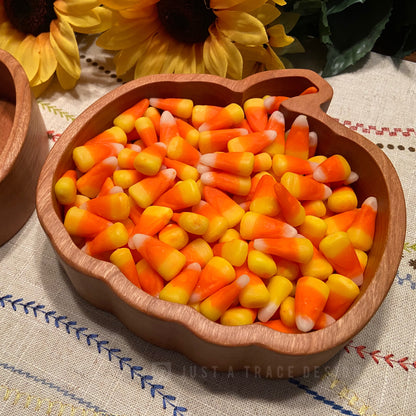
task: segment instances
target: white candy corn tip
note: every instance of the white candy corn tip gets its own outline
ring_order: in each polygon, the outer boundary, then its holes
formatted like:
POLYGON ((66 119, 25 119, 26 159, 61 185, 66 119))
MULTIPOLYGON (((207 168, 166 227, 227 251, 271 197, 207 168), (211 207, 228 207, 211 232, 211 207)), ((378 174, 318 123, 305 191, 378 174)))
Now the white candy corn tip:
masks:
MULTIPOLYGON (((317 181, 322 183, 327 182, 328 177, 327 176, 325 172, 322 168, 318 166, 314 171, 312 177, 317 181)), ((312 163, 311 161, 310 163, 312 163)))
POLYGON ((122 149, 124 149, 124 145, 120 143, 111 143, 112 146, 115 151, 116 151, 117 155, 119 154, 122 149))
POLYGON ((266 245, 264 241, 265 240, 258 238, 260 239, 254 239, 253 242, 253 247, 254 249, 262 252, 266 249, 266 245))
POLYGON ((311 318, 303 316, 297 316, 295 320, 296 321, 296 325, 299 330, 303 332, 308 332, 312 330, 315 324, 313 320, 311 318))
POLYGON ((282 237, 292 238, 298 235, 298 233, 295 227, 291 226, 291 225, 286 223, 283 228, 283 233, 282 237))
POLYGON ((173 115, 169 111, 165 110, 166 111, 163 111, 161 115, 160 122, 162 124, 172 124, 170 125, 176 124, 176 121, 173 115))
POLYGON ((270 143, 274 141, 277 136, 277 132, 273 130, 265 130, 264 133, 267 137, 270 143))
POLYGON ((198 128, 199 132, 209 131, 210 129, 210 128, 209 124, 205 122, 206 123, 204 123, 198 128))
POLYGON ((259 309, 258 314, 258 319, 262 322, 266 322, 270 320, 272 316, 276 313, 277 310, 279 305, 277 305, 274 303, 270 302, 264 307, 259 309))
POLYGON ((373 211, 377 212, 378 206, 377 200, 375 197, 371 196, 364 200, 362 204, 363 205, 365 205, 370 207, 374 210, 373 211))
POLYGON ((215 180, 214 176, 212 172, 205 172, 207 173, 203 173, 200 178, 202 184, 205 185, 209 185, 207 186, 214 184, 215 180))
POLYGON ((312 131, 313 132, 309 132, 309 146, 316 146, 318 142, 318 137, 316 132, 312 131))
POLYGON ((240 136, 247 135, 249 133, 247 129, 243 128, 239 128, 235 131, 238 131, 240 136))
POLYGON ((159 104, 159 98, 155 97, 151 97, 153 98, 149 98, 149 102, 150 106, 155 107, 159 104))
POLYGON ((201 175, 207 172, 209 172, 213 169, 211 167, 201 163, 197 165, 196 168, 199 174, 201 175))
POLYGON ((154 145, 161 148, 165 150, 167 149, 167 145, 164 143, 160 142, 156 142, 154 145))
POLYGON ((200 163, 201 163, 208 166, 212 166, 215 164, 216 158, 216 154, 214 153, 207 153, 200 156, 200 163))
POLYGON ((248 275, 246 274, 244 274, 240 276, 236 279, 236 283, 242 290, 250 281, 250 279, 248 275))
POLYGON ((189 302, 187 303, 192 304, 198 303, 202 300, 200 294, 194 293, 193 292, 189 298, 189 302))
POLYGON ((277 110, 270 115, 270 119, 271 118, 276 121, 280 124, 284 125, 285 121, 284 114, 277 110))
POLYGON ((332 191, 330 187, 326 185, 324 185, 324 194, 322 199, 325 200, 329 198, 332 194, 332 191))
POLYGON ((264 106, 266 108, 267 112, 270 112, 273 107, 273 105, 275 98, 274 96, 268 96, 263 99, 264 106))
POLYGON ((201 267, 199 263, 195 262, 190 264, 185 268, 188 270, 201 271, 201 267))
POLYGON ((355 172, 351 172, 349 176, 348 176, 344 182, 345 185, 347 185, 351 184, 355 182, 359 179, 359 175, 355 172))
POLYGON ((149 235, 141 234, 135 234, 129 239, 128 244, 129 248, 138 250, 139 249, 141 248, 150 237, 149 235))
POLYGON ((364 280, 363 274, 361 274, 352 278, 351 279, 359 288, 363 283, 363 278, 364 280))
POLYGON ((297 116, 293 123, 292 122, 292 126, 307 127, 308 127, 308 123, 306 115, 300 114, 302 115, 297 116))
POLYGON ((139 145, 135 144, 131 144, 130 147, 130 149, 137 152, 141 152, 142 148, 139 145))
POLYGON ((110 156, 102 161, 103 164, 114 168, 117 168, 118 164, 118 160, 117 157, 113 156, 110 156))
POLYGON ((124 191, 122 187, 120 186, 115 186, 110 189, 109 194, 124 193, 124 191))
POLYGON ((167 168, 169 169, 165 169, 160 172, 162 174, 167 178, 170 179, 174 179, 176 177, 176 173, 175 169, 171 168, 167 168))

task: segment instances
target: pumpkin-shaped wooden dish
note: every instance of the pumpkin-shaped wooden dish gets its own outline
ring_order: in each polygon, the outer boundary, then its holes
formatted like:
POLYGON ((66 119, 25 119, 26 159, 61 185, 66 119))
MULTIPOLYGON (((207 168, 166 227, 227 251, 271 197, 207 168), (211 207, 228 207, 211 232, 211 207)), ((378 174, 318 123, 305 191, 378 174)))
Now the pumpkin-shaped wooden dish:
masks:
POLYGON ((49 150, 47 134, 45 126, 37 104, 32 94, 27 77, 23 69, 16 59, 7 52, 0 50, 0 123, 2 131, 0 137, 0 216, 1 220, 0 235, 0 246, 9 240, 25 223, 35 208, 35 202, 36 186, 39 174, 49 150))
POLYGON ((159 346, 179 351, 198 364, 220 370, 245 369, 272 377, 296 376, 323 364, 336 354, 351 338, 365 326, 383 301, 395 276, 401 256, 405 232, 405 204, 399 179, 389 160, 376 145, 327 116, 325 112, 332 97, 332 88, 316 73, 306 70, 283 70, 258 73, 239 82, 208 75, 161 75, 145 77, 123 85, 100 99, 83 112, 67 129, 53 148, 42 170, 37 191, 37 207, 39 219, 78 294, 94 305, 116 315, 129 329, 142 338, 159 346), (223 106, 233 102, 241 104, 247 99, 266 95, 282 95, 293 97, 283 102, 281 110, 290 126, 297 115, 306 114, 312 130, 318 133, 318 154, 330 155, 338 153, 344 155, 360 178, 354 187, 360 204, 367 196, 375 196, 378 201, 378 211, 375 240, 370 252, 360 295, 342 318, 325 329, 303 334, 284 334, 258 324, 231 327, 210 321, 189 306, 171 303, 152 297, 129 282, 113 264, 92 258, 77 248, 63 226, 61 210, 54 196, 54 184, 66 170, 72 167, 72 150, 110 126, 116 116, 145 97, 176 97, 191 98, 195 104, 210 104, 223 106), (298 96, 303 90, 314 85, 319 91, 314 94, 298 96))

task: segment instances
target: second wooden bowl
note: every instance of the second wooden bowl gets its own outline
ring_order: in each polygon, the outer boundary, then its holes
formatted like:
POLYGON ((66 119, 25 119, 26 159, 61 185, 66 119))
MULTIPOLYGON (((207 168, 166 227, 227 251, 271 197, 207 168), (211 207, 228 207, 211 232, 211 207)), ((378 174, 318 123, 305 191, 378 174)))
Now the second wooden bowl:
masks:
POLYGON ((314 72, 303 70, 285 70, 260 73, 238 82, 208 75, 164 75, 145 77, 123 85, 97 101, 77 118, 64 133, 52 150, 41 173, 37 193, 37 207, 39 219, 72 283, 81 296, 94 305, 116 315, 129 329, 142 338, 159 346, 179 351, 198 364, 220 370, 241 369, 270 377, 287 377, 305 374, 329 360, 365 326, 380 306, 390 287, 400 262, 405 232, 405 208, 403 195, 399 179, 389 160, 379 148, 365 138, 341 125, 324 113, 332 97, 332 88, 314 72), (189 306, 165 302, 147 294, 130 283, 114 265, 90 257, 77 248, 63 226, 61 210, 54 196, 53 187, 61 175, 72 166, 72 149, 111 126, 115 116, 145 97, 181 97, 193 99, 195 104, 225 105, 234 102, 241 104, 250 97, 262 97, 267 94, 293 97, 283 103, 281 109, 289 126, 297 115, 306 114, 312 130, 317 132, 319 140, 317 154, 331 155, 337 153, 344 155, 361 178, 354 187, 360 203, 368 196, 376 196, 379 206, 374 244, 371 250, 360 295, 346 314, 334 324, 322 330, 304 334, 284 334, 257 324, 238 327, 228 327, 210 321, 189 306), (305 96, 296 96, 310 86, 318 87, 318 93, 305 96))
POLYGON ((7 52, 0 50, 0 123, 1 127, 0 142, 0 246, 8 241, 25 223, 35 208, 35 200, 36 186, 40 171, 49 152, 47 132, 37 104, 31 92, 27 77, 23 69, 16 59, 7 52))

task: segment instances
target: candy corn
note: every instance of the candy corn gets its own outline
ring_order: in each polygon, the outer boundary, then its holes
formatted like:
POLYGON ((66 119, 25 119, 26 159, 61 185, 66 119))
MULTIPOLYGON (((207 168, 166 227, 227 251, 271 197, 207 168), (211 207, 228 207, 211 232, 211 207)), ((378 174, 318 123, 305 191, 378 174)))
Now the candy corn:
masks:
MULTIPOLYGON (((358 200, 351 184, 360 178, 341 154, 325 155, 317 154, 319 135, 310 129, 307 117, 299 114, 289 126, 278 106, 289 97, 267 96, 261 98, 251 97, 241 104, 233 103, 223 107, 197 104, 187 98, 144 98, 114 119, 114 126, 73 149, 73 165, 55 182, 55 197, 62 208, 64 226, 75 242, 85 253, 113 264, 140 290, 166 301, 189 305, 210 320, 232 326, 257 323, 285 333, 297 334, 325 328, 341 318, 359 294, 368 257, 367 252, 373 245, 377 212, 377 199, 369 196, 358 208, 358 200)), ((316 88, 311 86, 299 94, 316 93, 316 88)))

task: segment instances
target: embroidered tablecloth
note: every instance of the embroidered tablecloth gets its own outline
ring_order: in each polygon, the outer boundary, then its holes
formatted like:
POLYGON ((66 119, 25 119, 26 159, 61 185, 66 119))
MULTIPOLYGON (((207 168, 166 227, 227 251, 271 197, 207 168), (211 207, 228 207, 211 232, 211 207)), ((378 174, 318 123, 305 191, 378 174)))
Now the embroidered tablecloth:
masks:
MULTIPOLYGON (((221 373, 197 366, 180 354, 151 345, 131 333, 113 316, 90 305, 77 294, 60 266, 49 242, 34 213, 22 230, 0 249, 0 415, 32 415, 75 416, 109 415, 120 416, 169 415, 378 415, 416 415, 416 211, 416 63, 395 60, 372 53, 366 60, 344 74, 327 79, 334 89, 334 95, 328 114, 377 144, 392 161, 402 182, 407 206, 407 231, 401 264, 388 295, 379 310, 370 322, 343 350, 316 372, 285 380, 262 379, 254 374, 234 371, 221 373)), ((111 64, 111 55, 97 49, 88 37, 80 45, 82 72, 81 80, 74 90, 64 93, 56 83, 52 85, 37 99, 49 133, 51 147, 75 117, 97 99, 128 79, 118 79, 111 64)))

